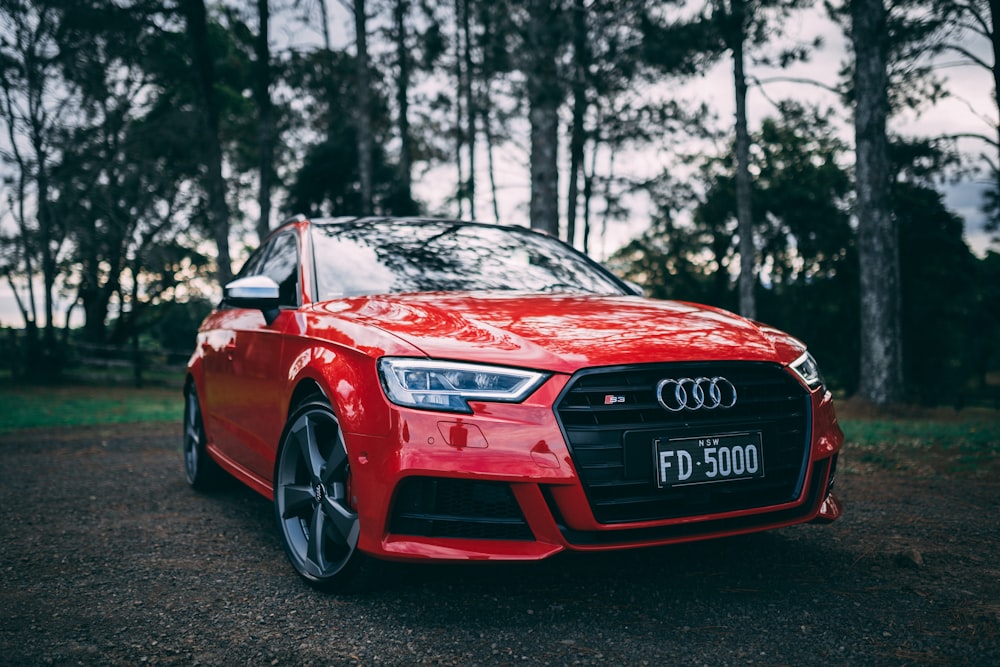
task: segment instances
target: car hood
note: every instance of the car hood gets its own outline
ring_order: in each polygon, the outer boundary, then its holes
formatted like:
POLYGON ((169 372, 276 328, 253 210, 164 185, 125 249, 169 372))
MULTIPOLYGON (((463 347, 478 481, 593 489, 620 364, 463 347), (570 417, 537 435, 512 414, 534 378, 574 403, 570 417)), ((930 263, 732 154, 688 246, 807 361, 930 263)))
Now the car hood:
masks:
POLYGON ((507 365, 570 373, 585 367, 672 361, 734 360, 792 362, 805 348, 789 336, 721 310, 683 302, 664 301, 627 296, 555 295, 504 293, 448 293, 355 298, 322 304, 318 308, 342 320, 380 329, 395 336, 430 357, 507 365))

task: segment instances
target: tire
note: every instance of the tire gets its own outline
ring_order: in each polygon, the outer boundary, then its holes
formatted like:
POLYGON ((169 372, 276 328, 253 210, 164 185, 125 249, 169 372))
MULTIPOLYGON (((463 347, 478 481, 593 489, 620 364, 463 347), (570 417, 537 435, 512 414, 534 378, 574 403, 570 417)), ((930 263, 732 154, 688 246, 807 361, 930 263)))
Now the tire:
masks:
POLYGON ((200 405, 194 385, 190 384, 185 391, 183 450, 186 476, 189 485, 199 491, 211 491, 219 488, 225 478, 225 473, 208 454, 205 448, 206 438, 200 405))
POLYGON ((274 481, 274 506, 279 535, 286 554, 297 573, 313 587, 328 592, 358 592, 371 586, 376 562, 357 549, 360 528, 358 515, 350 500, 350 464, 342 432, 330 406, 324 399, 314 398, 307 401, 295 410, 285 427, 275 464, 274 481))

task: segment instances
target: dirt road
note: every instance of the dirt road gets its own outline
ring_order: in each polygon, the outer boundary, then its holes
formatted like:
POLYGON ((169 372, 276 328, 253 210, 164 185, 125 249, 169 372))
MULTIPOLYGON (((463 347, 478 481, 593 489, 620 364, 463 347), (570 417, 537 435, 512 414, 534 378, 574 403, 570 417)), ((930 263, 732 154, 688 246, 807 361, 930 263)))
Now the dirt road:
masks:
POLYGON ((21 433, 0 438, 0 664, 114 664, 395 665, 428 664, 620 665, 1000 664, 1000 488, 990 476, 919 474, 853 464, 848 449, 838 484, 848 510, 843 520, 829 527, 807 526, 722 541, 607 555, 562 557, 534 565, 396 567, 383 589, 351 598, 318 594, 301 583, 286 562, 273 527, 270 503, 239 486, 206 497, 190 490, 183 479, 177 425, 152 426, 21 433))

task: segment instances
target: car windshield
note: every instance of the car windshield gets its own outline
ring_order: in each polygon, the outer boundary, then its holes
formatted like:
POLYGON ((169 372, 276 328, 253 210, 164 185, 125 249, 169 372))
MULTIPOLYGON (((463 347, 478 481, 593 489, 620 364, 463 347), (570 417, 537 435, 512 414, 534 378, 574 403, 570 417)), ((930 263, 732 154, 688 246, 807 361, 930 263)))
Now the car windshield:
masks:
POLYGON ((620 283, 598 265, 554 239, 514 228, 446 221, 367 220, 357 222, 313 225, 313 244, 319 300, 373 294, 484 290, 511 290, 537 292, 575 292, 606 294, 625 294, 620 283))

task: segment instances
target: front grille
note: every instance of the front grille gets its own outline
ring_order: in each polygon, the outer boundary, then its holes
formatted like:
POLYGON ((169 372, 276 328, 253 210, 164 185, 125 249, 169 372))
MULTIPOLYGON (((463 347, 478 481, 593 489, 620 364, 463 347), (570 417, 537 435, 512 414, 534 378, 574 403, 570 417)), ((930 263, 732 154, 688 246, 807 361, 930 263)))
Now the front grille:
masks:
POLYGON ((496 482, 424 477, 408 477, 401 482, 397 490, 390 525, 390 533, 431 537, 501 540, 533 540, 533 535, 508 484, 496 482))
POLYGON ((602 524, 665 519, 770 506, 792 501, 801 495, 808 458, 810 411, 809 393, 778 364, 754 362, 649 364, 645 365, 585 370, 572 377, 556 405, 556 414, 565 435, 596 519, 602 524), (764 479, 729 481, 658 489, 654 478, 654 439, 714 436, 747 431, 761 432, 764 479), (720 377, 726 377, 736 388, 739 400, 729 409, 668 412, 657 402, 656 385, 664 378, 720 377))

